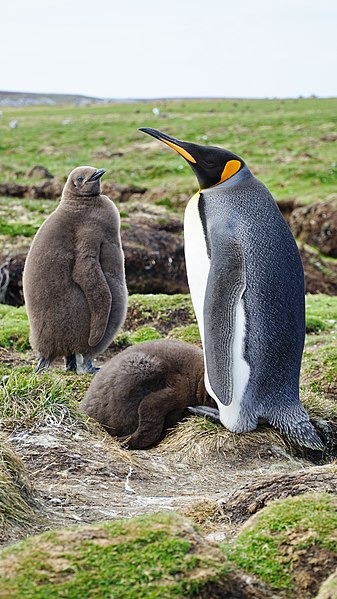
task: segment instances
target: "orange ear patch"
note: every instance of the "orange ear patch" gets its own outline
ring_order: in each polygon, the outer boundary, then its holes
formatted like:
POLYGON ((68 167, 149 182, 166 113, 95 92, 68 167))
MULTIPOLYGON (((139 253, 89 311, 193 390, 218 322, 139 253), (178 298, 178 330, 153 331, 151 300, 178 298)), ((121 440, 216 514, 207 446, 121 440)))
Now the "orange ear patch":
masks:
POLYGON ((196 161, 190 153, 188 152, 183 148, 174 143, 169 141, 162 138, 158 139, 171 147, 175 150, 186 159, 190 162, 195 163, 196 163, 196 161))
POLYGON ((240 170, 241 166, 241 162, 238 160, 229 160, 226 164, 222 172, 221 177, 219 183, 221 183, 227 180, 228 179, 240 170))

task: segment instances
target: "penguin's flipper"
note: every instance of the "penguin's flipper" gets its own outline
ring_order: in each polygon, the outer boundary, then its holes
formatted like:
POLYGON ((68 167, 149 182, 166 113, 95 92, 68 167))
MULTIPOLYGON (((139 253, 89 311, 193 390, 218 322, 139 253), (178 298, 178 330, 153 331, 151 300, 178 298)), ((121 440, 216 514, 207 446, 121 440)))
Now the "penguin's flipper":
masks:
POLYGON ((237 329, 243 328, 237 317, 237 309, 246 284, 244 251, 238 240, 220 234, 218 238, 212 237, 210 268, 206 288, 203 313, 204 321, 204 347, 208 378, 212 389, 222 404, 228 405, 232 402, 233 388, 233 369, 234 361, 238 358, 235 354, 238 350, 234 341, 236 336, 244 333, 237 329))
POLYGON ((105 277, 98 260, 94 257, 90 251, 84 252, 83 250, 76 259, 73 271, 73 279, 81 288, 88 303, 91 317, 89 343, 89 347, 95 347, 102 339, 105 333, 111 309, 112 301, 111 293, 105 277))
POLYGON ((188 411, 193 414, 199 416, 203 416, 215 422, 220 423, 221 423, 219 410, 206 406, 201 405, 199 406, 188 406, 188 411))

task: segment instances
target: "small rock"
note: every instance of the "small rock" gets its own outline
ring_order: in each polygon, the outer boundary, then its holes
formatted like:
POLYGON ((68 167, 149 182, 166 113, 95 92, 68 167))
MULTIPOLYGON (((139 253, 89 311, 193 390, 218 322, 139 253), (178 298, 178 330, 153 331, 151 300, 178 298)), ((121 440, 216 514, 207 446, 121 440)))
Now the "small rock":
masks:
POLYGON ((64 182, 54 177, 33 185, 28 189, 28 194, 30 198, 37 199, 48 199, 52 200, 61 198, 62 193, 64 185, 64 182))
POLYGON ((45 179, 49 179, 53 178, 53 176, 48 169, 40 165, 35 165, 27 172, 27 176, 32 178, 45 179))
POLYGON ((15 197, 20 198, 25 197, 26 194, 28 190, 28 186, 26 185, 17 184, 13 183, 0 183, 0 195, 6 197, 15 197))

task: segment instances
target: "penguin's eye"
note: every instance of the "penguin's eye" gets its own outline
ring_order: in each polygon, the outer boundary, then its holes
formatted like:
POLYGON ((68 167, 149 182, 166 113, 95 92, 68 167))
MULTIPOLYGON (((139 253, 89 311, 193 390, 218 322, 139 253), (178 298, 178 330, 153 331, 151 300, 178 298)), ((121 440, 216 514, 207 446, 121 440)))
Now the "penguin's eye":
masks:
POLYGON ((215 166, 215 164, 214 160, 210 159, 204 159, 204 162, 207 168, 211 168, 215 166))
POLYGON ((84 179, 84 177, 83 176, 79 176, 78 178, 77 176, 77 182, 81 183, 84 179))

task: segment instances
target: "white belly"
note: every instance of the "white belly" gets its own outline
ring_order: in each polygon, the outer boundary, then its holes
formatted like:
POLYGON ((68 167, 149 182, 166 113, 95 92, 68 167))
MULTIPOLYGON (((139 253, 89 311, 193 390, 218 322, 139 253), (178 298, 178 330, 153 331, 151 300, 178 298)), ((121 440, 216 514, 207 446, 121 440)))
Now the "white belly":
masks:
MULTIPOLYGON (((210 266, 210 261, 207 254, 207 248, 203 228, 198 209, 199 192, 190 199, 185 211, 184 228, 185 258, 189 288, 199 328, 202 343, 204 348, 204 325, 203 312, 206 289, 210 266)), ((242 400, 249 378, 250 368, 243 356, 245 333, 245 315, 243 302, 241 298, 236 310, 235 321, 235 328, 233 340, 231 366, 232 364, 233 388, 232 402, 227 406, 223 405, 216 395, 211 386, 208 377, 206 356, 204 350, 205 372, 205 385, 208 392, 217 403, 222 424, 230 430, 236 431, 240 412, 242 400)))

